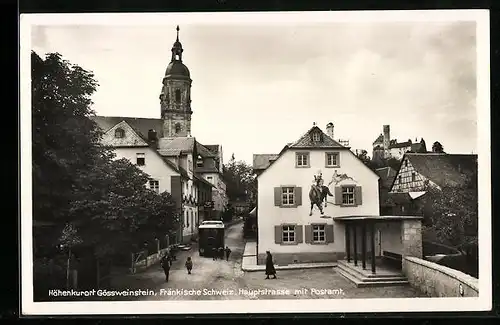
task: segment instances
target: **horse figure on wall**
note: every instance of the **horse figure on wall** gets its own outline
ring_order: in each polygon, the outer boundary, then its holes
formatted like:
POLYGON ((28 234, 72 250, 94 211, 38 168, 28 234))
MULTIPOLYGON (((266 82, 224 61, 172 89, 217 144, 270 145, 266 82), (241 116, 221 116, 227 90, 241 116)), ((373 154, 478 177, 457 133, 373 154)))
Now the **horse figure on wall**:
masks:
POLYGON ((321 171, 318 176, 314 175, 314 182, 311 186, 310 192, 309 193, 309 197, 311 205, 310 210, 310 216, 312 216, 312 211, 315 204, 320 211, 321 215, 325 214, 324 213, 323 208, 323 202, 325 202, 325 208, 327 205, 327 196, 333 196, 328 187, 323 185, 323 181, 321 171))

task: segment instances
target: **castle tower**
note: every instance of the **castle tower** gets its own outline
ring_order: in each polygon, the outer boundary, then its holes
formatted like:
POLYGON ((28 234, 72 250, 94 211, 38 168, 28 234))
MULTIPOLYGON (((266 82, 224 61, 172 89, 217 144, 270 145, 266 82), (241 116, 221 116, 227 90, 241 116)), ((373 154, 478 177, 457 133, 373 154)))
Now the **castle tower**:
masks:
POLYGON ((383 146, 385 150, 387 150, 389 149, 390 141, 390 126, 388 125, 384 125, 383 128, 383 146))
POLYGON ((165 75, 163 79, 163 84, 160 96, 161 112, 161 117, 163 120, 163 133, 164 137, 185 137, 191 135, 191 117, 192 113, 191 106, 191 86, 192 82, 188 68, 183 64, 182 59, 183 50, 182 45, 179 40, 179 26, 177 26, 177 37, 171 50, 172 53, 171 60, 166 69, 165 75))

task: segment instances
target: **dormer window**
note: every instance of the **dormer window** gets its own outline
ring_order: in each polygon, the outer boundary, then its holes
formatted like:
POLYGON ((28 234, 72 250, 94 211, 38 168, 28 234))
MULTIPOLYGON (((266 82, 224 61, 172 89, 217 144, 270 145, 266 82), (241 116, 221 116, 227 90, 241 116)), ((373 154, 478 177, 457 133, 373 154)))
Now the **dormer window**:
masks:
POLYGON ((313 136, 313 141, 315 142, 319 142, 321 138, 319 133, 313 133, 312 138, 313 136))
POLYGON ((202 167, 203 165, 203 159, 200 154, 199 156, 198 154, 197 161, 197 167, 202 167))
POLYGON ((125 131, 121 128, 117 128, 115 131, 115 138, 123 138, 125 134, 125 131))

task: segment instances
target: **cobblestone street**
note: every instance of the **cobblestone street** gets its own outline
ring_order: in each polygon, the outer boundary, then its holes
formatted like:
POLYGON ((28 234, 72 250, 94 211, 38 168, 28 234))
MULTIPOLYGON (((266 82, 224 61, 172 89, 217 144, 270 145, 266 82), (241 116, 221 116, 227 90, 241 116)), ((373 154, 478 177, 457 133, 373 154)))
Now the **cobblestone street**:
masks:
MULTIPOLYGON (((265 280, 264 272, 242 272, 241 267, 241 262, 244 246, 242 235, 241 223, 230 226, 227 230, 226 243, 231 249, 232 253, 229 261, 221 260, 213 261, 211 257, 199 257, 196 245, 189 251, 179 253, 178 260, 174 262, 170 274, 170 279, 167 284, 160 266, 154 266, 146 272, 120 278, 113 282, 114 290, 137 289, 154 291, 154 295, 141 297, 146 300, 228 300, 251 299, 308 299, 315 298, 319 299, 332 298, 392 298, 423 297, 425 296, 408 286, 403 286, 368 288, 358 288, 331 268, 278 271, 278 279, 265 280), (191 256, 194 264, 193 272, 190 276, 183 266, 187 256, 191 256)), ((118 300, 138 300, 138 297, 108 298, 118 300)))

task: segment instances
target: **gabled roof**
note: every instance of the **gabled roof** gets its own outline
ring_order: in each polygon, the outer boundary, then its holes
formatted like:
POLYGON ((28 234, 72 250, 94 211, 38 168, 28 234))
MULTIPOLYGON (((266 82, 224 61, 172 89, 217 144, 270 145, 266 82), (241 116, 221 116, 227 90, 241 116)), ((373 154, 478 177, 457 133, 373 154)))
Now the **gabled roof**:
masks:
POLYGON ((195 137, 172 137, 168 138, 164 137, 159 139, 158 144, 158 148, 159 152, 164 152, 166 156, 169 151, 173 156, 176 152, 185 153, 190 153, 194 151, 195 143, 195 137))
POLYGON ((327 135, 317 126, 314 126, 310 129, 298 140, 290 145, 288 146, 291 148, 333 148, 331 149, 348 148, 343 146, 339 143, 331 138, 327 135), (313 141, 313 135, 316 131, 320 136, 320 141, 313 141))
POLYGON ((204 145, 206 148, 212 152, 217 155, 219 154, 219 145, 204 145))
POLYGON ((376 169, 376 173, 379 175, 381 182, 382 187, 386 188, 390 188, 397 174, 397 171, 390 167, 382 167, 384 168, 380 168, 376 169))
POLYGON ((203 176, 196 173, 194 173, 193 176, 196 180, 212 188, 212 187, 216 187, 214 185, 206 180, 205 180, 203 176))
POLYGON ((201 173, 219 173, 219 171, 216 167, 212 167, 212 166, 210 167, 196 167, 195 170, 196 172, 201 173))
POLYGON ((416 171, 440 187, 447 187, 464 186, 468 176, 477 174, 477 155, 473 154, 457 154, 435 153, 406 153, 401 161, 402 164, 406 157, 416 171))
POLYGON ((276 161, 289 149, 302 149, 300 148, 309 149, 346 149, 367 168, 374 174, 378 176, 373 170, 366 166, 360 158, 351 151, 349 147, 342 146, 342 145, 328 136, 317 126, 314 126, 306 132, 300 139, 295 142, 286 144, 279 154, 275 155, 272 154, 254 155, 254 170, 259 171, 258 176, 259 176, 264 172, 276 161), (320 141, 313 141, 313 132, 319 132, 320 136, 320 141), (257 160, 257 168, 255 168, 256 158, 257 160), (263 167, 268 163, 267 167, 263 167))
POLYGON ((217 154, 210 150, 205 146, 196 141, 195 143, 196 147, 197 154, 198 154, 205 158, 213 158, 217 157, 217 154))
POLYGON ((273 161, 277 159, 279 155, 277 154, 254 154, 253 157, 253 169, 255 170, 259 170, 266 169, 272 162, 273 161))
POLYGON ((107 131, 119 123, 124 121, 132 127, 144 140, 148 141, 148 133, 151 129, 156 131, 158 137, 163 137, 163 120, 154 118, 137 118, 131 117, 109 116, 90 116, 89 118, 97 123, 100 128, 105 132, 107 131))
POLYGON ((380 134, 373 143, 373 145, 377 144, 378 143, 383 143, 384 138, 383 135, 384 134, 380 134))

